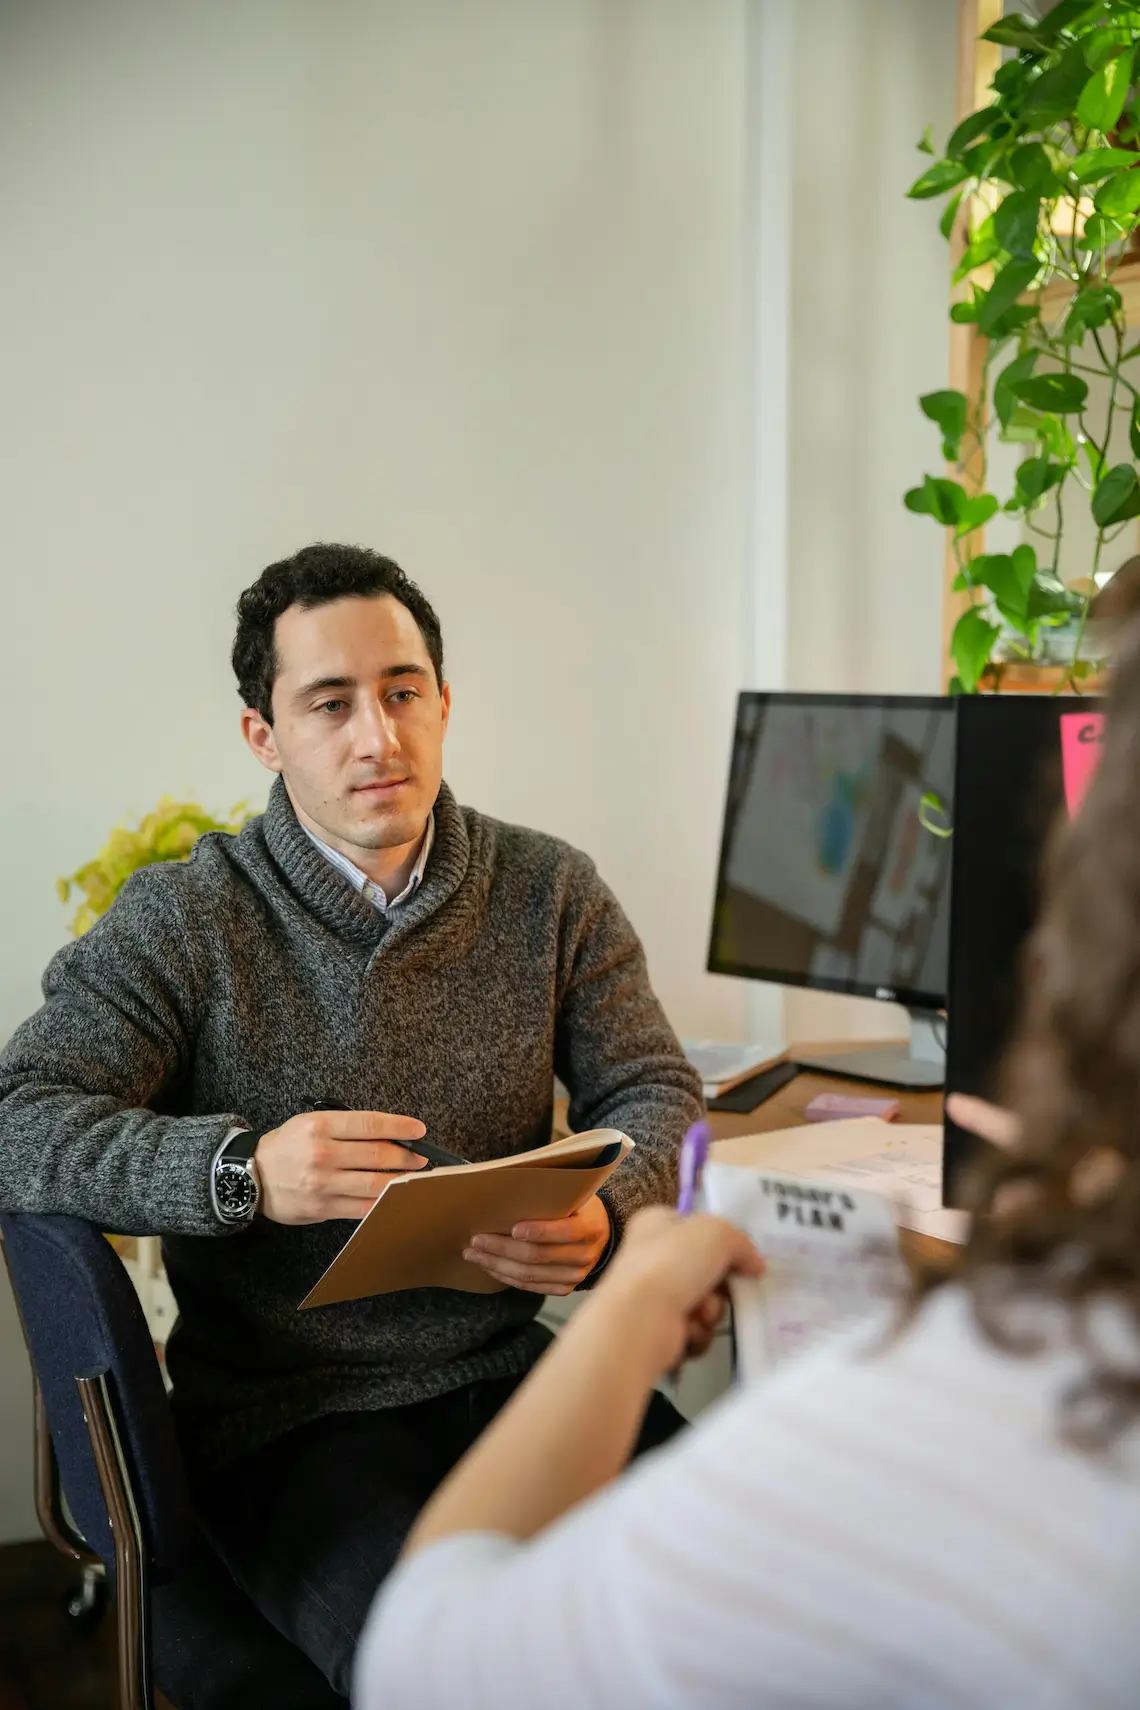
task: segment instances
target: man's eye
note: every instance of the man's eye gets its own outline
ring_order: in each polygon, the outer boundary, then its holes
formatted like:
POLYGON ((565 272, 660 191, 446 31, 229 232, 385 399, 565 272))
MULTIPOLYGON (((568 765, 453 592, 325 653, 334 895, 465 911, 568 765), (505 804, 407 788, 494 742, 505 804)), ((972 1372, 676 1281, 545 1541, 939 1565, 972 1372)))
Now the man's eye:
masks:
POLYGON ((321 713, 331 713, 338 712, 344 708, 347 703, 342 700, 329 700, 319 704, 315 710, 321 713))
POLYGON ((419 697, 418 692, 413 689, 401 689, 394 692, 389 698, 404 704, 419 697))

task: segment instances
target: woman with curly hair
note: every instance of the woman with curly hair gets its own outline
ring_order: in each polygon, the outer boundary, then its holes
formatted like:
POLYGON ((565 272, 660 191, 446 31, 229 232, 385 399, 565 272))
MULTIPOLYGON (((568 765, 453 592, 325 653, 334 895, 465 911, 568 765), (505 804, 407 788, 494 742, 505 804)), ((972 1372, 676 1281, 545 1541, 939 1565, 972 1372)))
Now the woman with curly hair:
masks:
POLYGON ((646 1211, 635 1221, 610 1272, 519 1392, 428 1504, 372 1614, 358 1653, 355 1703, 363 1710, 494 1710, 525 1700, 544 1710, 794 1710, 1124 1710, 1140 1700, 1140 589, 1134 571, 1113 583, 1114 668, 1103 760, 1078 817, 1053 835, 1041 920, 1028 949, 1025 1011, 1007 1069, 1007 1112, 958 1111, 1005 1144, 978 1190, 973 1233, 953 1276, 922 1279, 898 1332, 868 1351, 866 1337, 834 1341, 731 1396, 663 1450, 622 1474, 653 1384, 712 1332, 728 1274, 759 1271, 762 1261, 741 1234, 720 1220, 646 1211))

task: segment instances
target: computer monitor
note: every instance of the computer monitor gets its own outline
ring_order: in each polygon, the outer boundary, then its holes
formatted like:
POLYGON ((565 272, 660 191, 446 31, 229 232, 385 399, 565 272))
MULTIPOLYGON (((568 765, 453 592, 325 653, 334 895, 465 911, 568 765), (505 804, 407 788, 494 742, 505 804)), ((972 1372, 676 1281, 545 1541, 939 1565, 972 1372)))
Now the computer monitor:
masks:
MULTIPOLYGON (((999 1099, 1001 1067, 1019 1011, 1020 966, 1024 942, 1038 914, 1040 873, 1045 839, 1066 804, 1063 741, 1079 756, 1095 750, 1105 703, 1092 697, 1011 694, 962 697, 959 702, 952 870, 946 1089, 999 1099)), ((962 1206, 967 1175, 983 1144, 945 1119, 944 1203, 962 1206)))
POLYGON ((938 833, 954 813, 954 704, 949 698, 744 692, 739 696, 723 826, 708 965, 713 972, 898 1002, 912 1011, 912 1044, 796 1060, 806 1066, 906 1087, 941 1086, 944 1072, 940 1011, 946 1003, 949 923, 950 838, 938 833), (943 805, 941 813, 922 801, 931 794, 943 805))

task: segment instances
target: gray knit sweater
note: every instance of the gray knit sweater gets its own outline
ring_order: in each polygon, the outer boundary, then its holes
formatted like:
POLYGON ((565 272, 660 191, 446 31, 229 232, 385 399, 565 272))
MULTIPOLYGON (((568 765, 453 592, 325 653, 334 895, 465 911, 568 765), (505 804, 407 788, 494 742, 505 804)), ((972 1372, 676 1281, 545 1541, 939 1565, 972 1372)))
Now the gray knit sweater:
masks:
POLYGON ((260 1219, 235 1233, 216 1222, 209 1195, 210 1162, 228 1127, 239 1122, 263 1131, 322 1100, 421 1117, 430 1138, 474 1161, 514 1153, 549 1139, 554 1073, 570 1087, 572 1127, 618 1126, 638 1143, 602 1193, 617 1230, 635 1206, 671 1196, 679 1138, 700 1111, 700 1087, 649 987, 641 944, 588 858, 558 840, 459 807, 445 784, 436 802, 436 838, 421 888, 389 919, 358 895, 305 835, 278 780, 266 811, 236 836, 204 835, 188 863, 151 866, 134 875, 97 926, 56 955, 44 978, 45 1005, 16 1032, 0 1059, 0 1203, 12 1210, 72 1212, 118 1232, 163 1233, 165 1261, 181 1314, 167 1353, 180 1432, 191 1457, 228 1458, 325 1413, 390 1406, 434 1396, 478 1378, 525 1370, 538 1346, 538 1295, 512 1290, 490 1296, 421 1289, 298 1313, 297 1305, 352 1231, 345 1221, 291 1228, 260 1219))

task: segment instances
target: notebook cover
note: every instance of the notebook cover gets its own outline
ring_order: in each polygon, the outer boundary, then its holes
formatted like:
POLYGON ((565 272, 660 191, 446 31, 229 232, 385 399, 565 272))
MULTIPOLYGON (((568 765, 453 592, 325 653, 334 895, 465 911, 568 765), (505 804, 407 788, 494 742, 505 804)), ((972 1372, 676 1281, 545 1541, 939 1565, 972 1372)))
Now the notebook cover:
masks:
POLYGON ((597 1130, 529 1152, 487 1163, 423 1171, 394 1177, 301 1305, 302 1309, 417 1287, 444 1287, 472 1293, 500 1292, 506 1286, 461 1257, 474 1233, 508 1233, 517 1222, 568 1216, 590 1198, 632 1149, 633 1142, 615 1130, 597 1130), (622 1156, 609 1165, 581 1168, 581 1156, 599 1152, 610 1142, 622 1142, 622 1156))

